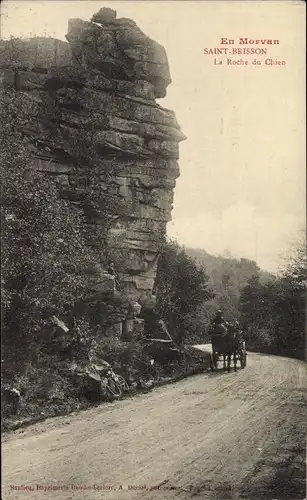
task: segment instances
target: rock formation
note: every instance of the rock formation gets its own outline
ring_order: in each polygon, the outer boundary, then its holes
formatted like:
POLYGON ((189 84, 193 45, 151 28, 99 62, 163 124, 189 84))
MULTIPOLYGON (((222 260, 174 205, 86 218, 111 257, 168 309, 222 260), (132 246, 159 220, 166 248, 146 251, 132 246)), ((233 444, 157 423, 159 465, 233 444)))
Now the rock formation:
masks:
POLYGON ((122 288, 137 300, 143 294, 152 290, 155 278, 159 249, 165 235, 167 222, 171 219, 173 192, 178 174, 178 143, 185 139, 173 113, 157 104, 155 99, 164 97, 171 81, 166 53, 163 47, 146 36, 131 19, 116 18, 116 12, 111 9, 102 9, 88 22, 78 19, 69 20, 67 42, 48 38, 38 38, 17 41, 17 47, 7 42, 0 61, 4 82, 28 94, 43 109, 32 137, 33 155, 38 169, 57 177, 74 207, 85 210, 81 200, 95 198, 88 231, 97 231, 105 220, 105 208, 108 212, 107 238, 109 255, 118 254, 120 262, 119 276, 122 288))

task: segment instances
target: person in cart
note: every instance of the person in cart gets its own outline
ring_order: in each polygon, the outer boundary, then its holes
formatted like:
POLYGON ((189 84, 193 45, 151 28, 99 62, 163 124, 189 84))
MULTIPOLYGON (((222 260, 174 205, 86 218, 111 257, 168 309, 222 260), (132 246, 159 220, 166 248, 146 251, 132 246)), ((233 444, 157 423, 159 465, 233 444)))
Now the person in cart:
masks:
POLYGON ((225 328, 227 328, 227 323, 224 318, 223 316, 223 312, 222 310, 218 310, 215 315, 212 321, 210 329, 213 335, 214 334, 222 334, 225 332, 225 328))

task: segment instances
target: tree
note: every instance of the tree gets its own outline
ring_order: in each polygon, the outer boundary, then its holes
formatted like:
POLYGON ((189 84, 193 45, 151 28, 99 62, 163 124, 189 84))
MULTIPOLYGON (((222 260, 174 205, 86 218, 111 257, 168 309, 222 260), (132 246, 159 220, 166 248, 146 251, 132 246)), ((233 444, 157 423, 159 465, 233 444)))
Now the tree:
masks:
POLYGON ((307 263, 306 240, 306 231, 301 231, 297 241, 295 241, 292 247, 290 254, 286 257, 284 266, 281 272, 282 276, 286 277, 291 280, 296 282, 299 286, 303 286, 303 287, 307 285, 307 263))
MULTIPOLYGON (((274 278, 271 274, 260 270, 255 261, 244 258, 236 259, 230 256, 212 256, 202 249, 197 249, 187 248, 187 252, 190 257, 194 258, 199 266, 205 269, 210 278, 210 283, 215 293, 215 297, 213 301, 215 308, 219 308, 223 309, 225 320, 232 321, 237 320, 239 313, 240 293, 251 277, 258 276, 261 283, 265 283, 274 278)), ((206 303, 205 310, 212 315, 212 307, 206 303)))
POLYGON ((199 327, 202 327, 198 321, 195 325, 195 319, 199 311, 199 307, 214 296, 208 286, 208 282, 209 278, 203 269, 198 267, 193 259, 188 256, 184 248, 180 247, 176 242, 173 241, 166 244, 163 249, 159 258, 155 287, 158 309, 161 316, 166 322, 172 337, 181 342, 187 338, 200 337, 201 332, 199 327))
POLYGON ((264 286, 260 283, 259 276, 252 276, 247 282, 245 286, 242 290, 240 298, 240 307, 244 325, 252 327, 256 326, 262 326, 263 320, 262 315, 264 302, 263 298, 264 292, 264 286))
POLYGON ((240 302, 241 318, 248 331, 247 337, 248 347, 278 354, 301 358, 305 358, 305 323, 307 272, 305 245, 303 238, 294 249, 280 275, 275 279, 263 284, 257 279, 251 279, 241 292, 240 302))

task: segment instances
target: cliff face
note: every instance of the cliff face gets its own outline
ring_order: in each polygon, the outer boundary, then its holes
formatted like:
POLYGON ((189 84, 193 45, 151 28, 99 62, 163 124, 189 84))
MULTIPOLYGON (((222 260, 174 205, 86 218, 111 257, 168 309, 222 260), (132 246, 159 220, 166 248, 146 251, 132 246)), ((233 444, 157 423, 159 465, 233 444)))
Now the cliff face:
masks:
POLYGON ((116 12, 110 9, 102 9, 88 22, 78 19, 69 20, 67 43, 59 40, 39 38, 19 42, 13 65, 3 55, 1 62, 5 82, 29 94, 43 109, 32 135, 33 154, 38 169, 57 177, 74 207, 84 211, 84 199, 93 203, 88 231, 98 231, 105 219, 106 208, 108 213, 107 237, 109 257, 117 252, 121 259, 120 276, 121 286, 137 300, 143 294, 152 290, 155 278, 158 252, 166 230, 166 224, 171 218, 173 191, 178 174, 178 144, 184 137, 173 113, 157 104, 154 99, 164 97, 171 81, 166 53, 163 47, 146 36, 131 19, 116 19, 116 12))

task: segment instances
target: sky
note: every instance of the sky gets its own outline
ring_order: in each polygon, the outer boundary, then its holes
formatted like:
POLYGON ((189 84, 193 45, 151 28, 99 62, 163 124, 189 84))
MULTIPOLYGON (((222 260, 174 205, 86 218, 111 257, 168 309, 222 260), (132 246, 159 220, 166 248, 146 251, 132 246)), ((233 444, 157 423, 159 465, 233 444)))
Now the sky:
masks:
POLYGON ((305 2, 293 1, 178 1, 112 1, 107 2, 83 0, 75 1, 3 0, 1 36, 34 36, 46 34, 65 40, 68 20, 76 17, 87 20, 103 6, 115 9, 118 17, 131 17, 147 35, 165 47, 168 58, 172 80, 165 98, 158 101, 161 105, 174 111, 187 140, 180 144, 180 176, 176 184, 172 220, 168 225, 168 235, 186 246, 201 248, 212 254, 223 254, 227 251, 237 258, 243 257, 255 260, 262 269, 276 272, 283 256, 306 222, 305 116, 305 2), (225 56, 216 56, 222 65, 214 65, 214 56, 204 56, 204 48, 226 47, 220 43, 222 37, 235 40, 236 44, 227 47, 243 48, 237 42, 240 36, 255 39, 278 39, 280 44, 260 46, 268 49, 268 56, 232 56, 229 58, 248 60, 248 66, 228 65, 225 56), (264 65, 266 58, 285 61, 286 65, 264 65), (259 66, 250 64, 256 58, 262 62, 259 66))

